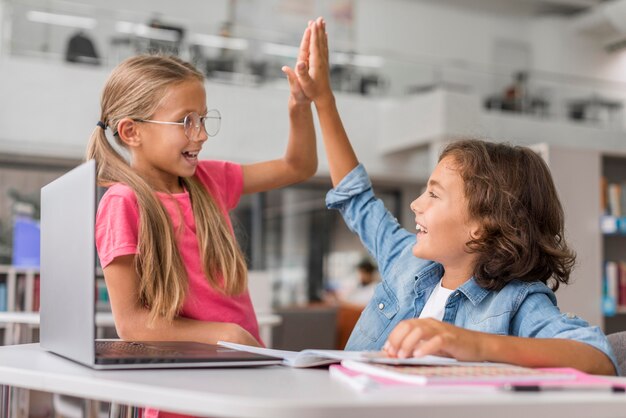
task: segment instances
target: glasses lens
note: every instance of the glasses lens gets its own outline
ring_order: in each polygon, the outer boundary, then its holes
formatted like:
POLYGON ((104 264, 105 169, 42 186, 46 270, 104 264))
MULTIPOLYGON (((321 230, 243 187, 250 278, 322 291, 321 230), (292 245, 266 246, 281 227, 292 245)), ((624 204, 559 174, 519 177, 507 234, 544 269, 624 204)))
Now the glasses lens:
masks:
POLYGON ((201 126, 200 116, 197 113, 193 112, 187 115, 184 120, 184 128, 186 136, 189 140, 194 141, 199 137, 201 126))
POLYGON ((219 131, 221 126, 221 116, 220 112, 216 109, 212 109, 207 112, 204 123, 207 135, 212 137, 216 135, 219 131))

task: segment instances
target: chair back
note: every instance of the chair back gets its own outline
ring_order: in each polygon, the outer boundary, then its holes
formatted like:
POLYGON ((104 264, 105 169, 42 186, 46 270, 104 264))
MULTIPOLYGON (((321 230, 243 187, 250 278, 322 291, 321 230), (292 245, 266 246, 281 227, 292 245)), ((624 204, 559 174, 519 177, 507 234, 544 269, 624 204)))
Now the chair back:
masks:
POLYGON ((626 373, 626 331, 609 334, 607 337, 610 344, 612 348, 618 364, 620 370, 618 370, 620 376, 624 376, 626 373))

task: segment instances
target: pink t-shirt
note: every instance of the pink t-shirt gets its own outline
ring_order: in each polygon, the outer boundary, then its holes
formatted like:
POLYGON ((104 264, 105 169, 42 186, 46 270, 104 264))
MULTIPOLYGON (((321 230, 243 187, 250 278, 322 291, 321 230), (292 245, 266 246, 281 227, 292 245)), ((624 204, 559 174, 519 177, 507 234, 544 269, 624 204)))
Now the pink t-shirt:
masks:
MULTIPOLYGON (((247 291, 237 296, 226 296, 213 289, 207 280, 203 270, 190 198, 187 192, 169 195, 157 192, 157 196, 164 205, 172 221, 177 245, 187 272, 188 280, 188 292, 182 308, 181 316, 202 321, 236 323, 246 330, 260 342, 258 325, 251 301, 247 291)), ((138 235, 139 213, 136 196, 128 186, 118 183, 108 189, 101 200, 98 209, 96 223, 96 245, 103 269, 117 257, 132 254, 138 254, 138 235)), ((222 210, 232 230, 227 212, 238 204, 243 188, 243 173, 240 165, 222 161, 201 161, 197 168, 196 176, 206 186, 214 200, 222 210)))

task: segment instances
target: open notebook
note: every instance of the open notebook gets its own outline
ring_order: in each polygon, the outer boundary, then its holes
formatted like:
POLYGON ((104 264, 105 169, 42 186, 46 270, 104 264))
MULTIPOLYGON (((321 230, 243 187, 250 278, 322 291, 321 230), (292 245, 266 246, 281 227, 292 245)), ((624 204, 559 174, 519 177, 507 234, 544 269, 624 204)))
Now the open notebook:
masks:
POLYGON ((353 351, 310 349, 297 352, 284 350, 268 349, 220 341, 218 345, 237 350, 283 359, 282 364, 288 366, 298 368, 303 368, 338 363, 344 360, 349 360, 361 362, 386 364, 391 365, 436 365, 443 366, 447 365, 466 366, 477 366, 502 367, 508 365, 497 363, 488 363, 460 362, 454 359, 450 358, 435 356, 426 356, 418 358, 412 358, 402 359, 386 357, 385 353, 370 351, 353 351))

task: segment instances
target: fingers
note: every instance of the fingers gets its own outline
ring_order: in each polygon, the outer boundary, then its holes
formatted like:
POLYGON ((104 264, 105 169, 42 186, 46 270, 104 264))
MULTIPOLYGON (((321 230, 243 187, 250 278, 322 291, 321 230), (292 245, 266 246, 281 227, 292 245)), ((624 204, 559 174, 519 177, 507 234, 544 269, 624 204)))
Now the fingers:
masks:
POLYGON ((410 320, 402 321, 391 333, 385 345, 385 350, 390 356, 402 358, 425 355, 425 350, 430 354, 439 351, 442 347, 443 340, 440 338, 440 334, 444 331, 443 324, 439 321, 428 319, 414 319, 410 320))
POLYGON ((300 46, 298 58, 298 62, 303 62, 308 63, 309 57, 309 53, 311 33, 310 25, 306 28, 303 35, 300 46))
POLYGON ((320 16, 315 23, 315 35, 316 33, 315 39, 316 45, 318 52, 324 56, 325 49, 324 45, 325 31, 325 22, 320 16))
POLYGON ((301 61, 296 64, 296 68, 297 80, 304 86, 308 86, 309 85, 311 81, 308 69, 308 65, 304 62, 301 61))
POLYGON ((288 82, 291 88, 293 85, 293 83, 297 81, 297 77, 295 73, 291 68, 287 66, 283 66, 281 69, 283 73, 285 73, 286 76, 288 80, 288 82))
POLYGON ((386 353, 392 357, 396 357, 400 348, 402 343, 409 333, 413 330, 416 325, 416 320, 406 320, 401 322, 393 329, 388 338, 383 348, 386 353))
POLYGON ((299 80, 298 76, 294 70, 287 66, 283 66, 281 69, 287 77, 289 85, 292 98, 294 99, 296 103, 310 103, 310 100, 303 90, 299 80))

